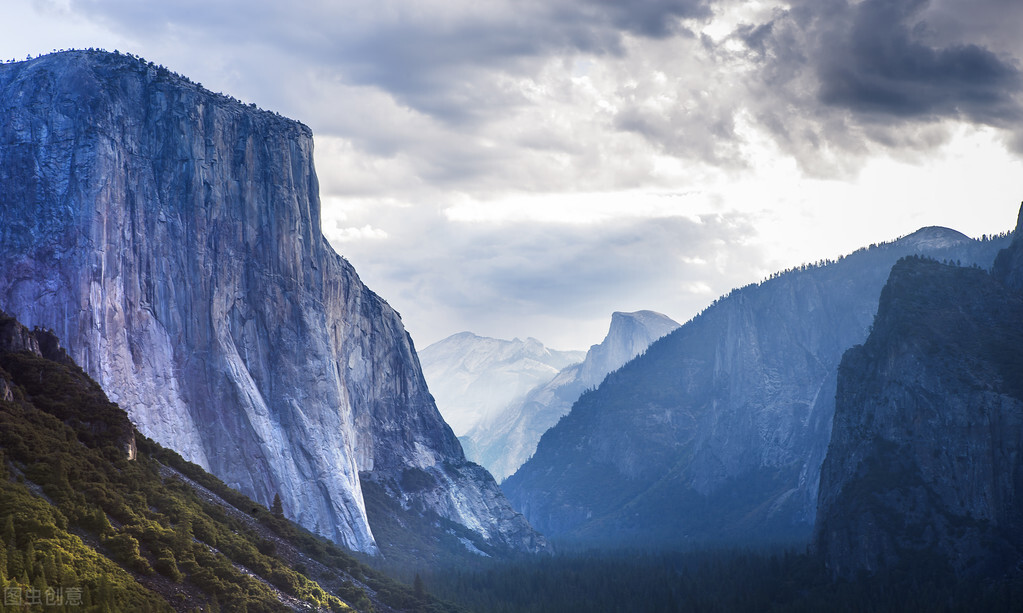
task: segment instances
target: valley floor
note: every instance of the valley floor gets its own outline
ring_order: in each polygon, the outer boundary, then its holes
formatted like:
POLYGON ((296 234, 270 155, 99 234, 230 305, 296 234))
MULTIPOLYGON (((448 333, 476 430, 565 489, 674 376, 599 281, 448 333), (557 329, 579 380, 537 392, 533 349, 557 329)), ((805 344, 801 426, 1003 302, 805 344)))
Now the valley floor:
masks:
POLYGON ((954 580, 945 570, 919 560, 884 576, 862 577, 853 581, 832 581, 821 564, 810 555, 788 551, 729 551, 657 552, 620 551, 583 552, 499 562, 483 561, 471 568, 418 572, 426 589, 437 598, 474 613, 668 612, 673 611, 730 612, 797 611, 1018 611, 1023 598, 1023 575, 983 580, 954 580))

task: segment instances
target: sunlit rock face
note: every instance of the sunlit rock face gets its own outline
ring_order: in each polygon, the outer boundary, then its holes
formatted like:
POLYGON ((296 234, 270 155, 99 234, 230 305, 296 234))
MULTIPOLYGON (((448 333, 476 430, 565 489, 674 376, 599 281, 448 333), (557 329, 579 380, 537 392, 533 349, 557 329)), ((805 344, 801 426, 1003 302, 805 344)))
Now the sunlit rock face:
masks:
POLYGON ((421 505, 502 543, 528 542, 535 533, 511 511, 492 480, 465 478, 462 450, 428 394, 414 349, 396 311, 363 285, 348 262, 334 253, 321 234, 318 187, 313 165, 311 132, 305 125, 210 92, 164 69, 127 56, 95 52, 67 52, 0 68, 0 305, 28 325, 50 328, 67 344, 70 354, 129 414, 142 433, 174 449, 260 502, 269 503, 278 492, 288 517, 355 550, 376 552, 359 478, 386 480, 412 466, 436 473, 447 486, 421 505), (450 501, 486 500, 475 505, 450 501))
POLYGON ((999 255, 993 273, 918 259, 902 260, 894 268, 882 294, 873 330, 865 343, 846 352, 839 370, 833 432, 821 475, 816 548, 833 574, 845 576, 902 568, 945 567, 958 574, 1000 574, 1016 566, 1023 552, 1023 418, 1023 298, 1015 284, 1021 276, 1019 254, 1023 245, 1019 238, 999 255))
POLYGON ((595 391, 584 393, 566 416, 542 436, 534 456, 501 485, 515 507, 549 537, 589 543, 648 545, 810 541, 816 514, 820 468, 831 433, 837 367, 845 350, 865 340, 876 311, 878 298, 892 265, 902 256, 918 252, 988 267, 1007 238, 979 242, 945 228, 926 228, 900 240, 866 249, 825 265, 802 267, 730 293, 605 379, 595 391))
POLYGON ((569 412, 573 402, 587 389, 597 386, 607 374, 620 367, 646 349, 652 342, 677 328, 679 324, 667 316, 651 311, 613 312, 608 333, 602 342, 591 347, 581 362, 565 367, 554 376, 508 404, 499 411, 491 412, 461 438, 468 456, 483 465, 500 481, 512 474, 533 454, 542 434, 557 423, 560 418, 569 412))

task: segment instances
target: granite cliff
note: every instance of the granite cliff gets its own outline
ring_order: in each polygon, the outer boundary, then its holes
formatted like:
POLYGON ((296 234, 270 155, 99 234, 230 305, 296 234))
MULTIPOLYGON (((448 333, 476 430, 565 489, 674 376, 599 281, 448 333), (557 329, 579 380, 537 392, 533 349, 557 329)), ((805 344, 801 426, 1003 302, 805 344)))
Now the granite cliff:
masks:
POLYGON ((890 268, 903 255, 922 252, 936 257, 989 266, 1007 238, 977 241, 945 228, 926 228, 899 240, 862 250, 824 265, 800 267, 730 293, 680 328, 651 345, 646 352, 607 377, 596 390, 583 394, 565 417, 541 437, 535 455, 501 485, 511 501, 547 536, 589 543, 641 544, 748 543, 756 540, 809 542, 816 515, 819 473, 831 433, 837 367, 844 351, 865 339, 890 268))
POLYGON ((821 475, 816 548, 833 574, 844 576, 911 567, 945 568, 958 575, 999 575, 1015 567, 1023 556, 1023 425, 1023 297, 1019 290, 1022 223, 1011 246, 998 255, 993 273, 916 258, 901 260, 893 269, 881 296, 874 328, 864 344, 846 351, 839 370, 833 432, 821 475))
POLYGON ((65 342, 71 355, 127 413, 143 434, 171 448, 265 505, 278 493, 289 518, 357 551, 378 551, 371 525, 391 518, 367 516, 363 490, 385 491, 397 508, 453 523, 494 548, 537 549, 545 545, 522 517, 513 512, 490 476, 465 460, 458 441, 439 414, 425 384, 413 345, 396 311, 363 284, 350 264, 332 250, 321 234, 318 187, 312 159, 313 136, 305 125, 210 92, 156 65, 124 55, 79 50, 0 67, 0 306, 28 325, 53 329, 65 342), (400 484, 407 470, 428 474, 431 485, 406 491, 400 484))
POLYGON ((608 333, 600 344, 592 345, 581 362, 565 367, 552 378, 531 389, 526 394, 487 416, 460 438, 470 458, 484 466, 500 481, 512 474, 532 455, 541 436, 569 411, 573 403, 584 390, 598 386, 606 375, 640 354, 654 341, 675 329, 679 324, 667 316, 651 311, 640 311, 631 313, 613 312, 608 333))

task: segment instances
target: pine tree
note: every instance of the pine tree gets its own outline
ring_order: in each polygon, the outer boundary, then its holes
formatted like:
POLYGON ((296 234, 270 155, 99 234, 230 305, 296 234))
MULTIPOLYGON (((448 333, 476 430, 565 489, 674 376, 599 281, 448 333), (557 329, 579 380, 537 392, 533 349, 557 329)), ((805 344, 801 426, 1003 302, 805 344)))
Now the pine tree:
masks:
POLYGON ((59 584, 61 578, 58 571, 53 555, 47 554, 43 559, 42 570, 43 568, 42 574, 48 585, 55 585, 59 584))
POLYGON ((7 554, 7 576, 14 579, 24 571, 23 555, 21 551, 10 545, 8 545, 7 554))
POLYGON ((181 553, 190 551, 191 549, 194 536, 191 517, 185 514, 175 527, 174 547, 177 552, 181 553))
POLYGON ((35 569, 36 563, 36 555, 33 541, 29 540, 25 553, 24 560, 24 566, 26 571, 33 577, 36 575, 35 569))
POLYGON ((16 534, 13 521, 13 515, 8 515, 4 524, 3 530, 0 534, 5 544, 12 548, 16 547, 16 534))
POLYGON ((275 518, 279 519, 283 519, 284 517, 283 509, 279 494, 275 493, 272 505, 271 511, 275 518))
POLYGON ((421 577, 417 571, 414 579, 413 586, 413 590, 415 598, 420 601, 424 600, 426 596, 426 591, 424 583, 421 577))

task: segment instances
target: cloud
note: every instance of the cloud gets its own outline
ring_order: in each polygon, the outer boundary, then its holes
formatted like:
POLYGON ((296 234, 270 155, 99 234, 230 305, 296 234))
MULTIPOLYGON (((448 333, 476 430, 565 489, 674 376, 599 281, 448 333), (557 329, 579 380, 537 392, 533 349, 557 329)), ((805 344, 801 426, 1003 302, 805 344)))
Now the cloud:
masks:
POLYGON ((711 215, 696 219, 677 217, 618 219, 586 224, 544 223, 527 221, 492 223, 454 221, 421 209, 395 209, 382 215, 390 236, 387 241, 336 242, 334 247, 355 265, 364 279, 401 312, 416 341, 432 342, 463 329, 496 336, 533 336, 559 347, 578 345, 577 325, 591 326, 590 342, 598 342, 612 310, 655 309, 678 318, 686 318, 735 285, 757 280, 764 274, 758 268, 764 256, 753 240, 757 232, 751 219, 738 215, 711 215))
MULTIPOLYGON (((384 170, 389 180, 399 167, 410 192, 396 194, 414 199, 416 186, 446 186, 476 194, 514 190, 529 192, 613 189, 649 184, 655 171, 651 155, 665 154, 694 160, 727 158, 728 110, 709 118, 695 97, 704 89, 690 77, 683 88, 681 73, 697 74, 700 60, 686 50, 697 43, 685 24, 711 16, 707 0, 652 0, 625 6, 604 0, 498 1, 488 3, 399 1, 371 4, 356 2, 282 4, 278 2, 229 0, 209 5, 190 0, 143 4, 126 0, 79 0, 74 10, 136 39, 160 62, 209 86, 309 123, 318 137, 343 139, 370 164, 384 170), (668 80, 647 85, 647 77, 653 70, 668 75, 668 80), (658 45, 658 57, 645 57, 642 47, 648 42, 658 45), (589 74, 579 74, 578 65, 593 65, 589 74), (661 131, 666 122, 676 122, 672 130, 661 131)), ((396 195, 393 181, 377 181, 378 189, 396 195)))
POLYGON ((328 239, 340 243, 344 243, 357 240, 382 240, 388 238, 388 233, 380 229, 367 224, 361 227, 345 227, 339 222, 333 230, 326 230, 324 233, 328 239))
POLYGON ((867 117, 898 118, 949 116, 964 116, 978 123, 1001 125, 1020 118, 1020 103, 1014 97, 1020 90, 1021 81, 1019 69, 989 50, 975 44, 959 43, 943 47, 934 47, 922 41, 926 32, 926 22, 915 21, 927 4, 926 0, 899 2, 892 0, 866 0, 851 9, 852 15, 850 27, 829 37, 829 46, 818 67, 821 86, 819 97, 823 103, 850 109, 867 117))
POLYGON ((497 0, 483 4, 462 0, 397 0, 370 4, 356 0, 291 4, 265 0, 226 0, 212 4, 193 0, 158 3, 139 3, 132 0, 78 0, 74 8, 115 28, 162 37, 199 37, 211 43, 276 46, 310 62, 337 70, 348 84, 377 86, 417 111, 459 122, 469 120, 477 108, 497 108, 517 102, 516 92, 503 91, 498 80, 485 78, 497 71, 515 75, 533 71, 536 60, 570 52, 620 54, 623 35, 666 37, 682 31, 682 19, 708 17, 711 13, 708 0, 644 0, 624 6, 612 0, 497 0))
MULTIPOLYGON (((613 0, 417 0, 276 2, 256 0, 138 2, 134 0, 63 0, 38 21, 53 21, 52 31, 107 32, 111 37, 91 43, 141 54, 212 88, 301 120, 314 128, 325 232, 374 288, 405 312, 413 332, 473 328, 482 333, 557 338, 583 319, 600 339, 609 311, 656 307, 681 318, 701 307, 699 300, 761 277, 764 253, 751 246, 770 230, 781 245, 801 205, 835 218, 856 198, 807 200, 815 177, 849 188, 879 162, 931 164, 970 134, 994 134, 983 147, 1023 147, 1021 75, 1023 4, 1015 0, 653 0, 624 3, 613 0), (637 204, 630 195, 698 192, 667 207, 637 204), (758 211, 773 214, 771 230, 751 222, 758 211)), ((889 185, 871 198, 892 197, 889 185)), ((22 14, 31 0, 17 0, 22 14)))
POLYGON ((639 188, 693 183, 692 167, 746 170, 761 144, 795 158, 811 176, 844 176, 856 172, 867 157, 881 152, 903 157, 947 142, 949 122, 994 126, 1012 133, 1021 115, 1021 42, 1009 22, 1019 23, 1023 12, 1012 0, 982 0, 967 4, 950 0, 796 0, 787 4, 736 0, 649 0, 627 4, 609 0, 497 0, 483 4, 461 0, 394 0, 377 4, 352 1, 287 4, 265 0, 206 3, 190 0, 153 4, 122 0, 78 0, 73 9, 125 33, 191 49, 196 67, 213 61, 221 74, 246 73, 250 91, 239 93, 310 123, 318 135, 342 138, 383 168, 398 163, 415 183, 450 187, 474 194, 512 190, 528 192, 639 188))
MULTIPOLYGON (((676 34, 684 29, 681 25, 681 20, 689 18, 706 18, 712 15, 711 3, 706 0, 642 0, 637 2, 623 3, 616 0, 590 0, 579 3, 582 15, 597 16, 590 19, 591 23, 606 23, 617 29, 648 37, 661 38, 676 34)), ((568 14, 568 20, 574 20, 574 15, 568 14)))
MULTIPOLYGON (((745 24, 736 30, 735 37, 742 41, 758 66, 749 101, 759 124, 771 132, 781 148, 794 156, 813 174, 829 174, 878 150, 931 150, 947 140, 949 121, 1014 130, 1023 114, 1023 80, 1018 61, 1023 49, 1016 35, 984 28, 1008 6, 1001 0, 989 0, 966 4, 938 3, 925 0, 830 0, 826 2, 802 1, 761 24, 745 24), (971 27, 950 27, 972 13, 971 27)), ((1020 8, 1008 10, 1022 18, 1020 8)))

